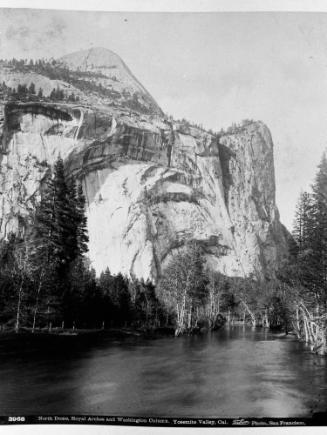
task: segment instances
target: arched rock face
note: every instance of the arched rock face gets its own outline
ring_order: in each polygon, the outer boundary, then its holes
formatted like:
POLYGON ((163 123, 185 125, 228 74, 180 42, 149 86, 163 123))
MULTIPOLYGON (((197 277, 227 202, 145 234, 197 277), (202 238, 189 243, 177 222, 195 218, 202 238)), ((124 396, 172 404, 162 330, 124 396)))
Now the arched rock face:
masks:
POLYGON ((51 108, 48 103, 36 110, 18 107, 13 110, 5 110, 5 118, 2 127, 2 150, 0 170, 0 225, 1 237, 6 237, 10 231, 18 231, 26 224, 28 214, 39 199, 39 191, 49 167, 59 154, 65 159, 67 174, 77 178, 82 183, 86 197, 89 235, 89 256, 98 273, 108 267, 111 271, 156 280, 174 252, 194 238, 204 246, 208 263, 211 267, 231 276, 242 276, 251 274, 272 275, 287 253, 286 243, 275 202, 273 146, 269 131, 262 123, 251 123, 232 134, 221 137, 219 145, 213 136, 201 130, 152 119, 134 120, 125 116, 117 118, 103 111, 84 107, 59 105, 51 108))

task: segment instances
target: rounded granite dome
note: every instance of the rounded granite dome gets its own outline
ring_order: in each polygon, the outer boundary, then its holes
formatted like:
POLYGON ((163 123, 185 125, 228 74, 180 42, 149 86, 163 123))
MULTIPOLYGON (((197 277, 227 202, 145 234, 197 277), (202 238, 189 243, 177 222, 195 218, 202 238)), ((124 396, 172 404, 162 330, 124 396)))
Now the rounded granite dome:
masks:
POLYGON ((110 69, 111 68, 122 68, 126 67, 121 58, 117 54, 110 50, 105 48, 99 47, 95 47, 89 49, 76 52, 66 55, 60 58, 61 61, 66 64, 69 68, 77 70, 86 71, 96 68, 110 69))
MULTIPOLYGON (((163 113, 155 100, 145 88, 137 79, 121 58, 115 53, 109 49, 98 47, 88 49, 76 52, 61 57, 58 61, 71 70, 75 71, 86 72, 94 75, 97 81, 110 80, 109 87, 120 94, 128 93, 132 96, 136 94, 141 97, 150 108, 151 106, 151 111, 161 114, 163 113)), ((107 88, 108 82, 104 81, 103 85, 107 88)))

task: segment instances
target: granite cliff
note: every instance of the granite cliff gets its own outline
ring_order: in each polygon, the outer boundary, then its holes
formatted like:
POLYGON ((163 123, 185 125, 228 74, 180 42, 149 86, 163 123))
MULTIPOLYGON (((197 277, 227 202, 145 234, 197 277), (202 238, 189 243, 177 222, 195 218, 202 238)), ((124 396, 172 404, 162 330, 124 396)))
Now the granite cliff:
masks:
POLYGON ((1 63, 0 79, 5 89, 22 84, 29 86, 32 82, 44 90, 41 98, 8 96, 3 89, 0 105, 0 132, 1 136, 0 173, 0 237, 7 237, 10 232, 24 230, 40 196, 40 188, 52 164, 59 155, 64 159, 68 176, 73 176, 82 184, 86 198, 89 235, 89 256, 98 274, 108 266, 111 271, 156 280, 174 252, 183 248, 186 242, 193 239, 202 244, 209 266, 230 276, 273 275, 287 253, 285 231, 279 220, 275 199, 273 144, 269 130, 262 122, 249 122, 224 134, 215 135, 188 124, 167 119, 153 98, 135 78, 118 56, 108 50, 93 49, 66 56, 49 67, 1 63), (49 97, 52 88, 64 89, 64 97, 56 102, 49 97), (67 98, 72 92, 79 98, 67 98))

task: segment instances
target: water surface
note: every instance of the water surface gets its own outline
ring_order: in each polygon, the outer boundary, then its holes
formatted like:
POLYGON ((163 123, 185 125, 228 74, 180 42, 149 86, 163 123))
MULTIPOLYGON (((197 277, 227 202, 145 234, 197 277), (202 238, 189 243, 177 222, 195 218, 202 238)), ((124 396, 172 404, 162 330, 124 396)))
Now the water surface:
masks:
POLYGON ((249 328, 233 327, 208 334, 188 337, 148 339, 137 337, 116 341, 106 334, 98 336, 47 337, 31 336, 16 338, 0 338, 0 415, 69 414, 199 417, 299 417, 310 416, 312 412, 327 410, 327 359, 311 354, 305 346, 291 337, 281 337, 261 329, 253 330, 249 328))

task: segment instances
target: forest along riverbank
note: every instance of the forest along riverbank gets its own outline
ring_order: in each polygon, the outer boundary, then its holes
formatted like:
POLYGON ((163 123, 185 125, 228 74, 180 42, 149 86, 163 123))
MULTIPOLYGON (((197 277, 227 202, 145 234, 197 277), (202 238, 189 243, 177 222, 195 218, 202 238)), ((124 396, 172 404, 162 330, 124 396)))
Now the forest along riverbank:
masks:
POLYGON ((50 329, 46 328, 41 329, 21 328, 18 334, 13 328, 4 329, 0 330, 0 339, 8 339, 16 337, 40 336, 45 337, 65 336, 69 336, 102 335, 111 336, 114 338, 122 338, 131 336, 140 337, 151 338, 169 336, 173 336, 175 331, 173 327, 162 327, 150 329, 142 328, 133 328, 129 327, 121 328, 101 328, 97 329, 95 328, 91 329, 73 328, 64 328, 55 327, 50 329))
POLYGON ((78 182, 67 177, 63 160, 59 157, 55 163, 44 190, 42 199, 31 219, 32 226, 22 237, 12 234, 0 242, 0 323, 6 329, 24 330, 81 329, 117 328, 128 327, 134 329, 155 330, 159 328, 173 328, 176 336, 217 329, 225 320, 231 324, 233 320, 270 329, 280 329, 286 332, 294 331, 299 339, 309 344, 314 353, 327 354, 326 270, 327 258, 327 237, 326 224, 327 204, 324 184, 327 177, 327 159, 324 155, 319 167, 313 192, 301 196, 298 207, 294 237, 288 234, 289 256, 272 277, 249 276, 245 278, 226 276, 208 267, 204 246, 197 240, 190 240, 172 256, 156 282, 145 281, 134 276, 113 275, 108 268, 97 277, 87 257, 88 232, 86 223, 85 200, 82 187, 78 182), (66 225, 67 209, 73 220, 66 225), (53 203, 59 206, 54 214, 53 203))
POLYGON ((310 353, 305 345, 292 337, 281 338, 266 329, 234 326, 223 328, 217 331, 199 335, 150 339, 140 336, 130 335, 123 338, 114 337, 110 332, 92 335, 67 336, 17 335, 0 339, 0 408, 3 414, 80 414, 149 416, 260 417, 310 417, 313 412, 325 411, 324 406, 327 401, 327 360, 310 353))

